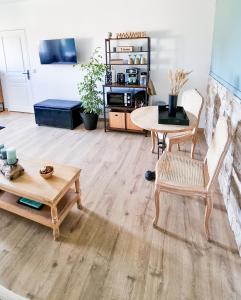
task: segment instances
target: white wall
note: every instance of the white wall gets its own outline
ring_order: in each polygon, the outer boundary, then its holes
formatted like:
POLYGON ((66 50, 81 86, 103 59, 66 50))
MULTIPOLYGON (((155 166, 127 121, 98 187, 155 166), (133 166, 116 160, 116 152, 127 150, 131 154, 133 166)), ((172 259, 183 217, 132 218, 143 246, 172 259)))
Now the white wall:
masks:
POLYGON ((158 93, 154 99, 167 100, 168 92, 168 83, 167 72, 169 68, 183 68, 194 71, 186 88, 194 87, 199 89, 205 95, 210 64, 215 0, 142 0, 136 1, 90 0, 86 1, 76 0, 19 0, 17 1, 10 1, 8 5, 4 2, 0 3, 0 30, 26 29, 32 72, 32 84, 34 103, 47 98, 78 99, 76 84, 79 80, 81 74, 71 66, 64 66, 40 65, 38 53, 39 40, 43 39, 69 37, 75 37, 78 41, 79 56, 82 63, 96 46, 101 46, 104 50, 104 39, 109 31, 113 32, 132 31, 147 31, 152 39, 152 78, 158 93))

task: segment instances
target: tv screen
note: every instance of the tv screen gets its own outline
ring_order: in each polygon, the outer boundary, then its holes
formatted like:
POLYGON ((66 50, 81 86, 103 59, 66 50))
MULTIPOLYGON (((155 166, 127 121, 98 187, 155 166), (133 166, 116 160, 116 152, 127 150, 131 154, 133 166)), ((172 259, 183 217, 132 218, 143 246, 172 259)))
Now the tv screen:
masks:
POLYGON ((45 40, 41 41, 40 46, 39 55, 41 64, 73 64, 77 63, 77 57, 75 44, 75 40, 72 38, 65 38, 67 39, 63 39, 45 40))

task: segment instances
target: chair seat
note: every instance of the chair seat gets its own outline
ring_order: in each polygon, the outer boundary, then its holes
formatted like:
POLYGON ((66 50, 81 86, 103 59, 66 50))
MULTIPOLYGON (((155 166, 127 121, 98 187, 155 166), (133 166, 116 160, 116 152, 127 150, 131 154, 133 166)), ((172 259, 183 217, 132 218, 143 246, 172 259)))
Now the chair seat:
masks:
POLYGON ((157 164, 156 169, 157 175, 156 184, 163 187, 166 186, 175 188, 188 190, 193 189, 203 193, 206 192, 205 187, 203 167, 203 162, 186 157, 188 156, 174 154, 170 152, 165 151, 159 160, 157 164))

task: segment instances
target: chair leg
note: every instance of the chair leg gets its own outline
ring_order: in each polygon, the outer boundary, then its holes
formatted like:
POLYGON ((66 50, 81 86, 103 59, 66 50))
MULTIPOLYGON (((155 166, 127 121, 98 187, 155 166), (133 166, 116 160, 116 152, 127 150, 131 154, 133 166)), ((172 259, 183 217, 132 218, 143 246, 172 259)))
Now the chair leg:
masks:
POLYGON ((181 150, 179 142, 177 145, 178 151, 182 151, 181 150))
POLYGON ((212 199, 210 195, 209 194, 206 198, 206 204, 205 213, 204 222, 204 226, 205 234, 208 241, 210 237, 209 232, 209 219, 213 208, 213 204, 212 199))
POLYGON ((156 227, 158 222, 159 216, 159 200, 160 192, 157 187, 156 189, 155 187, 155 207, 156 213, 155 218, 153 222, 153 226, 156 227))
POLYGON ((196 138, 195 136, 192 140, 191 151, 191 158, 193 159, 194 158, 194 154, 196 143, 196 138))

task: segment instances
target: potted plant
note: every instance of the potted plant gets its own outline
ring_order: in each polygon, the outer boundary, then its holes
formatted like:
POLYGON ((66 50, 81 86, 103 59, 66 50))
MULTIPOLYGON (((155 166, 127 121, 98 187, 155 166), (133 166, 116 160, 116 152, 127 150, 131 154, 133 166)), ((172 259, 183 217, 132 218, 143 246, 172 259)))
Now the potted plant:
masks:
POLYGON ((81 68, 79 69, 84 72, 84 76, 82 80, 78 85, 78 91, 81 99, 82 105, 82 109, 81 116, 83 120, 85 128, 88 130, 92 130, 96 129, 99 115, 101 112, 102 96, 102 92, 98 90, 97 84, 102 81, 103 76, 106 70, 106 65, 101 62, 102 57, 99 53, 99 48, 96 48, 90 58, 88 63, 77 65, 81 68))
POLYGON ((188 77, 191 73, 193 71, 187 72, 186 73, 183 69, 181 70, 177 69, 174 74, 170 69, 169 74, 170 85, 169 104, 168 111, 170 116, 176 117, 176 112, 178 95, 183 86, 186 84, 189 79, 188 77))

